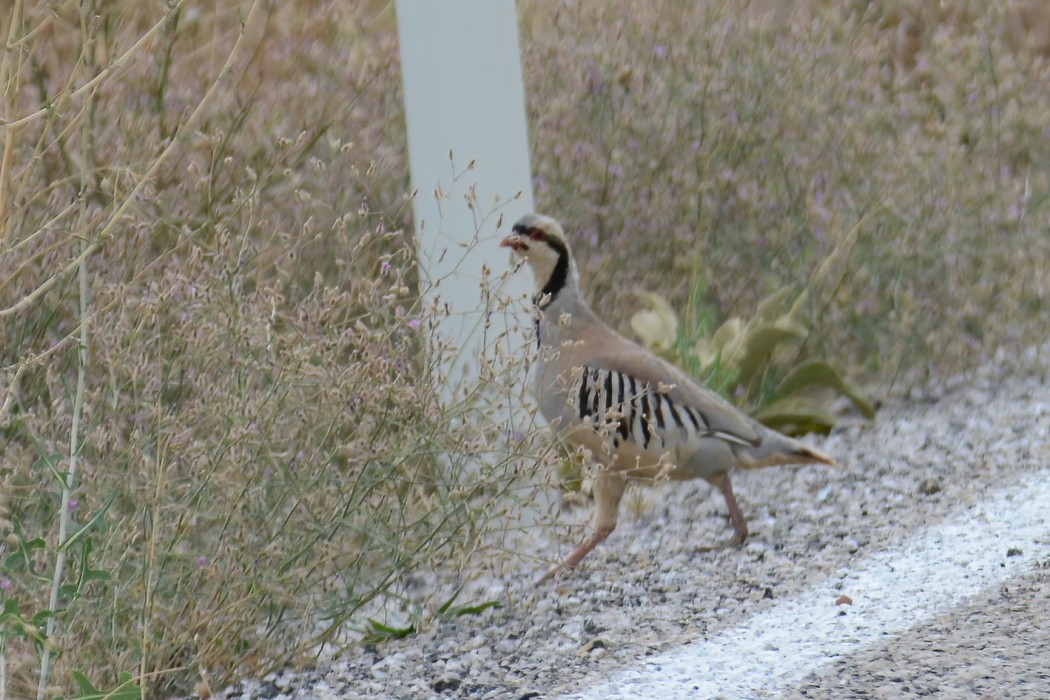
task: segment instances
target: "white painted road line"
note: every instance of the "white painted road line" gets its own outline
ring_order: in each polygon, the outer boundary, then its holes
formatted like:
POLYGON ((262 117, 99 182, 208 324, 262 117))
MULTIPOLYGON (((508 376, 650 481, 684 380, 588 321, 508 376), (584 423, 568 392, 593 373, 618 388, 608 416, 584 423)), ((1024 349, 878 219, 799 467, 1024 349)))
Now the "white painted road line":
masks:
POLYGON ((564 699, 585 700, 650 697, 665 700, 720 697, 733 698, 763 697, 787 691, 829 662, 906 632, 972 596, 1027 571, 1050 550, 1050 469, 1030 474, 1021 484, 994 493, 990 498, 950 515, 940 524, 907 541, 898 549, 865 557, 801 594, 750 618, 745 624, 661 655, 564 699), (852 597, 852 605, 839 607, 834 602, 841 593, 852 597), (1012 546, 1022 550, 1022 555, 1006 557, 1012 546))

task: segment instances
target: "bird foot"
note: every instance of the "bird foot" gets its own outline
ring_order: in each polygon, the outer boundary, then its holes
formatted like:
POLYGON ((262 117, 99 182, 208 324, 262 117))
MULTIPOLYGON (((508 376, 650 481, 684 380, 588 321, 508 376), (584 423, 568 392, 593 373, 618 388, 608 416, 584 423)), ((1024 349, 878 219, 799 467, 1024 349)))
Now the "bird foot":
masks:
POLYGON ((727 549, 736 548, 741 548, 744 544, 747 538, 746 532, 743 536, 736 534, 729 538, 721 542, 714 545, 701 545, 696 548, 696 553, 705 553, 727 549))
POLYGON ((566 559, 549 571, 537 581, 537 585, 543 583, 552 578, 561 570, 574 567, 591 551, 611 534, 612 528, 601 530, 596 530, 591 537, 574 550, 566 559))
POLYGON ((559 572, 564 568, 562 564, 560 564, 549 570, 549 571, 536 581, 536 586, 544 583, 551 579, 559 572))

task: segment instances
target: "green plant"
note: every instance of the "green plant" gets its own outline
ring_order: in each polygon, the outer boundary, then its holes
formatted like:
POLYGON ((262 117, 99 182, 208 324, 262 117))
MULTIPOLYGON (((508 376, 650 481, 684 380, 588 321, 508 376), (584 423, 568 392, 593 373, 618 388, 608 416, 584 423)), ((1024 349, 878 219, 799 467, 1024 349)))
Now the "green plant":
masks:
MULTIPOLYGON (((418 611, 413 616, 413 621, 409 624, 400 626, 387 624, 371 618, 367 618, 367 623, 361 634, 361 643, 373 645, 392 639, 401 639, 416 633, 420 623, 424 621, 424 615, 418 611)), ((439 606, 433 615, 434 619, 451 620, 465 616, 479 615, 490 609, 497 609, 502 607, 502 603, 497 600, 489 600, 474 604, 460 605, 453 605, 464 588, 460 586, 439 606)))
POLYGON ((78 689, 77 694, 68 698, 68 700, 140 700, 142 693, 141 688, 135 684, 131 675, 127 673, 121 673, 117 679, 118 685, 111 690, 106 691, 96 688, 84 674, 77 672, 73 672, 73 677, 78 689))
POLYGON ((628 3, 580 4, 551 13, 542 3, 522 2, 524 62, 539 209, 561 218, 572 237, 589 298, 598 314, 626 330, 633 289, 659 290, 676 310, 687 309, 699 268, 707 280, 705 300, 720 318, 748 317, 764 298, 807 277, 836 244, 832 232, 848 230, 865 211, 873 211, 840 286, 822 295, 821 328, 807 338, 815 356, 833 356, 847 374, 883 391, 966 370, 993 356, 998 347, 1035 344, 1048 297, 1045 272, 1050 256, 1050 239, 1045 234, 1050 189, 1050 141, 1040 136, 1050 112, 1050 94, 1039 89, 1050 71, 1040 26, 1050 10, 1028 3, 959 5, 876 0, 860 3, 754 1, 686 3, 658 0, 641 9, 628 3))
POLYGON ((819 267, 803 290, 796 293, 792 287, 784 287, 763 299, 750 319, 733 316, 714 329, 715 310, 703 302, 707 285, 703 277, 697 277, 687 314, 690 322, 683 325, 669 303, 659 294, 639 291, 638 296, 650 306, 632 315, 631 327, 646 346, 669 357, 711 388, 739 405, 765 424, 788 434, 830 431, 836 420, 812 391, 818 388, 831 389, 847 397, 866 419, 873 419, 876 411, 862 393, 843 378, 842 372, 826 361, 812 357, 812 346, 808 342, 811 332, 801 317, 813 290, 821 287, 833 268, 843 269, 860 227, 859 222, 819 267))

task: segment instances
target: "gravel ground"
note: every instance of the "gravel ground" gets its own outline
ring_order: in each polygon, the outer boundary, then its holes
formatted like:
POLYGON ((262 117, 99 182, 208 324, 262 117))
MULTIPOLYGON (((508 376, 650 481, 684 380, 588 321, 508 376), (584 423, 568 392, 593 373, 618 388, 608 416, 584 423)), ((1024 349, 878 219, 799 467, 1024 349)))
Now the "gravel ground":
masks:
MULTIPOLYGON (((704 551, 730 534, 722 499, 703 482, 644 489, 640 516, 623 512, 618 530, 575 570, 544 586, 533 584, 543 566, 473 580, 459 602, 499 599, 505 605, 479 615, 438 622, 408 638, 366 648, 355 647, 317 669, 247 681, 220 694, 228 698, 535 698, 570 692, 669 647, 732 627, 781 598, 795 596, 867 552, 887 549, 955 509, 1050 463, 1050 348, 1014 359, 1008 371, 1001 356, 974 377, 919 391, 883 406, 875 425, 844 427, 816 444, 836 457, 840 467, 775 468, 734 474, 735 491, 753 532, 743 549, 704 551)), ((993 695, 1003 673, 1015 674, 1019 687, 1039 689, 1032 697, 1050 697, 1050 678, 1033 653, 1049 656, 1047 626, 1028 628, 1034 610, 1050 610, 1050 546, 1042 552, 1025 552, 1032 560, 1032 573, 938 620, 915 639, 903 639, 833 663, 799 687, 797 697, 864 697, 863 688, 892 688, 892 697, 920 697, 930 690, 958 688, 960 697, 993 695), (934 657, 958 662, 929 663, 934 657)), ((527 546, 540 557, 561 558, 575 542, 557 541, 542 527, 527 546)), ((582 510, 571 514, 582 522, 588 515, 582 510)))
POLYGON ((856 697, 879 698, 937 697, 942 699, 999 697, 1045 699, 1050 697, 1050 629, 1044 622, 1050 605, 1050 559, 1045 559, 1039 569, 1017 578, 924 626, 920 634, 907 635, 849 658, 834 662, 799 686, 797 698, 833 698, 856 697))

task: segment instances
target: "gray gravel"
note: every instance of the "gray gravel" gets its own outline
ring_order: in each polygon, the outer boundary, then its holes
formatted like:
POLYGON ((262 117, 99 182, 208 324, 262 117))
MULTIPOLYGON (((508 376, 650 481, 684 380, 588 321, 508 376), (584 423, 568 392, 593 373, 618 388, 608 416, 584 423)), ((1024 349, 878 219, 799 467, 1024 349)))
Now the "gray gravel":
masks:
POLYGON ((801 685, 794 697, 807 698, 905 698, 935 696, 939 698, 1050 698, 1050 626, 1045 623, 1050 607, 1050 558, 1046 558, 1039 568, 973 600, 967 605, 937 619, 916 632, 849 658, 834 662, 801 685))
MULTIPOLYGON (((850 425, 815 443, 838 459, 840 467, 775 468, 734 474, 734 486, 753 533, 743 550, 704 550, 729 535, 722 499, 703 482, 653 487, 640 492, 640 516, 624 510, 618 530, 574 571, 543 587, 533 585, 541 564, 481 575, 462 594, 461 603, 499 598, 504 607, 450 621, 436 620, 414 636, 373 647, 353 647, 317 669, 248 681, 219 695, 230 698, 543 698, 584 688, 595 680, 675 645, 732 627, 781 598, 794 596, 867 552, 889 548, 959 507, 1050 464, 1050 347, 1014 358, 1009 370, 1002 355, 973 377, 918 391, 884 405, 874 426, 850 425)), ((837 661, 805 681, 791 697, 921 697, 938 691, 940 697, 1050 697, 1046 659, 1050 657, 1050 545, 1039 552, 1023 552, 1032 562, 1030 573, 939 619, 918 633, 837 661)), ((522 547, 551 560, 562 557, 576 541, 560 541, 540 527, 522 547)), ((588 513, 581 509, 565 516, 584 523, 588 513)))

